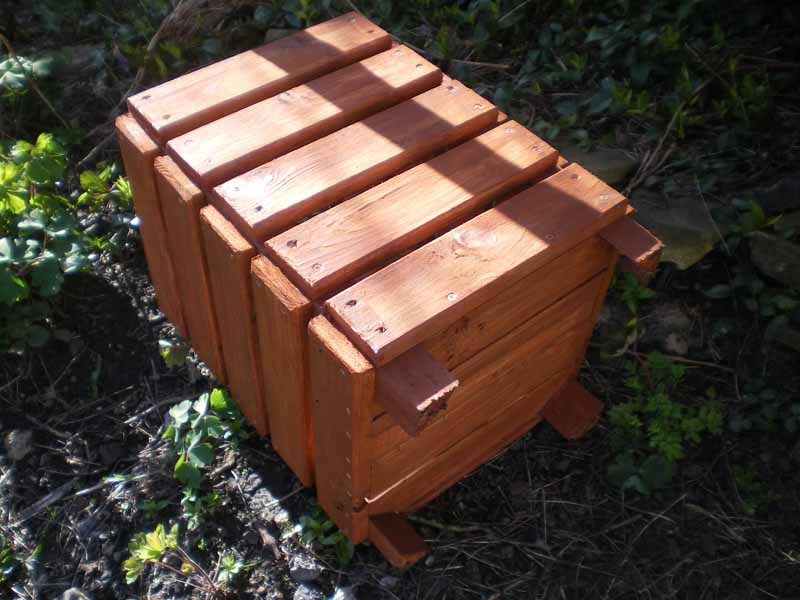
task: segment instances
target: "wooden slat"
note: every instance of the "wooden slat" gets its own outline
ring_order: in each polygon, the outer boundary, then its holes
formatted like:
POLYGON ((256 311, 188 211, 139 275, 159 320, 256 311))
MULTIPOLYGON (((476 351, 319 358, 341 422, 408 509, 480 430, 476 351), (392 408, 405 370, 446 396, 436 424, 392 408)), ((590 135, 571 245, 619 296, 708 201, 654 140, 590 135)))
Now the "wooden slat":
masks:
POLYGON ((124 115, 117 118, 116 126, 119 143, 126 174, 132 187, 135 210, 141 221, 140 232, 150 275, 155 289, 159 306, 166 317, 176 328, 182 336, 186 336, 187 330, 166 235, 153 169, 153 162, 159 151, 158 146, 130 115, 124 115))
POLYGON ((657 268, 663 248, 663 244, 645 228, 631 218, 627 217, 619 220, 599 232, 599 235, 617 249, 617 251, 625 258, 625 268, 641 278, 645 278, 657 268))
POLYGON ((374 113, 406 100, 440 84, 443 77, 438 68, 408 48, 403 46, 394 48, 252 105, 171 140, 167 146, 169 152, 202 188, 206 190, 312 141, 320 138, 374 113))
POLYGON ((417 562, 428 552, 428 548, 424 541, 404 516, 396 514, 373 515, 369 519, 369 539, 390 563, 396 568, 404 569, 417 562))
POLYGON ((417 347, 407 352, 378 370, 377 375, 377 400, 391 417, 411 436, 417 435, 433 416, 443 409, 448 398, 460 383, 444 368, 431 357, 424 349, 417 347))
POLYGON ((414 98, 333 133, 214 188, 212 200, 236 224, 246 237, 259 242, 274 235, 317 210, 356 194, 435 152, 472 136, 494 123, 497 117, 497 109, 465 86, 453 80, 445 80, 443 84, 414 98))
POLYGON ((308 360, 307 329, 313 308, 311 302, 300 293, 265 256, 257 256, 251 263, 253 287, 253 305, 257 321, 260 352, 258 358, 261 364, 266 400, 271 423, 271 444, 305 486, 313 484, 311 407, 308 392, 308 360))
MULTIPOLYGON (((455 370, 454 374, 461 379, 461 385, 453 394, 447 409, 416 437, 398 436, 389 430, 373 438, 373 452, 374 462, 371 487, 372 495, 384 489, 426 461, 489 421, 509 404, 544 382, 554 373, 563 371, 580 361, 579 352, 583 344, 583 325, 591 312, 592 301, 603 276, 598 276, 565 299, 523 324, 518 329, 490 346, 455 370)), ((373 432, 378 428, 379 423, 373 423, 373 432)), ((537 410, 545 406, 544 400, 537 410)))
POLYGON ((128 99, 128 106, 137 119, 162 145, 171 139, 228 114, 329 72, 390 48, 391 36, 356 12, 352 12, 287 37, 207 66, 137 94, 128 99))
POLYGON ((426 340, 423 345, 435 359, 448 369, 455 368, 492 342, 508 333, 525 321, 600 272, 609 268, 613 252, 607 243, 599 239, 592 237, 569 250, 500 292, 477 308, 426 340))
POLYGON ((210 278, 209 279, 214 309, 218 324, 230 389, 242 412, 261 435, 266 435, 269 429, 267 412, 262 389, 261 365, 257 359, 259 352, 250 279, 250 263, 256 251, 217 210, 207 205, 201 211, 201 225, 210 278))
POLYGON ((558 373, 534 390, 507 406, 479 429, 455 443, 446 450, 380 494, 367 500, 367 510, 370 515, 395 512, 404 513, 412 512, 428 502, 487 461, 498 454, 540 421, 541 417, 536 411, 539 406, 559 390, 565 382, 565 373, 558 373))
POLYGON ((174 272, 183 306, 189 338, 195 350, 221 383, 227 382, 218 329, 211 298, 205 254, 200 225, 200 209, 206 204, 203 194, 169 157, 157 157, 153 163, 163 213, 170 256, 175 265, 180 265, 174 272))
POLYGON ((515 190, 522 184, 534 180, 554 168, 558 152, 514 121, 493 129, 429 161, 402 173, 296 226, 268 241, 266 245, 268 251, 309 298, 317 299, 348 282, 361 273, 473 215, 491 202, 515 190))
POLYGON ((571 380, 557 395, 549 401, 542 412, 542 416, 565 438, 571 440, 578 439, 590 430, 598 421, 602 408, 602 404, 594 395, 589 392, 577 381, 571 380))
POLYGON ((369 422, 369 405, 375 394, 375 373, 369 361, 323 316, 316 316, 309 324, 309 356, 312 411, 314 426, 315 475, 317 494, 320 504, 335 524, 355 543, 363 541, 368 536, 368 521, 364 505, 369 483, 369 447, 367 437, 369 422))
POLYGON ((579 166, 574 164, 429 243, 338 294, 326 303, 330 316, 359 348, 377 365, 383 365, 424 340, 430 332, 447 326, 497 293, 624 215, 626 204, 624 197, 579 166))

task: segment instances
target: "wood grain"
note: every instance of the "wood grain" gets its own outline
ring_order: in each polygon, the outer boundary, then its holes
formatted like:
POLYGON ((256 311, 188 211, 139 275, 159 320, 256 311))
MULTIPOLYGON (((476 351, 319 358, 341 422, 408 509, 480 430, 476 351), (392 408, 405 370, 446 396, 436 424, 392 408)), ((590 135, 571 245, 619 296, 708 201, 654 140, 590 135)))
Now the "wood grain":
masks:
POLYGON ((422 344, 436 360, 449 369, 453 369, 496 340, 510 332, 531 317, 568 294, 585 282, 609 267, 609 263, 612 259, 612 251, 606 242, 592 237, 560 255, 532 273, 524 277, 441 331, 434 333, 422 344))
POLYGON ((434 415, 444 408, 447 400, 459 385, 459 381, 436 361, 424 349, 417 347, 405 353, 378 370, 377 375, 377 401, 408 435, 415 436, 424 428, 434 415))
POLYGON ((400 513, 409 513, 421 507, 474 470, 501 452, 542 419, 536 409, 564 385, 565 373, 558 373, 534 390, 499 410, 496 415, 479 429, 459 440, 443 452, 427 462, 419 465, 417 469, 378 495, 367 498, 367 510, 369 514, 400 513))
POLYGON ((260 355, 252 299, 250 276, 250 263, 256 251, 221 214, 210 205, 201 209, 201 227, 210 276, 209 280, 215 314, 217 319, 230 389, 243 414, 253 425, 261 436, 266 435, 269 429, 267 409, 264 399, 260 363, 257 359, 260 355))
POLYGON ((365 355, 377 365, 383 365, 424 340, 430 332, 446 327, 499 292, 624 215, 626 204, 625 198, 579 166, 573 164, 494 208, 487 211, 366 278, 326 302, 330 316, 365 355))
POLYGON ((247 238, 260 243, 320 209, 360 192, 405 168, 427 158, 430 154, 477 134, 481 129, 491 126, 497 118, 497 109, 472 91, 456 81, 447 80, 443 84, 416 97, 349 126, 276 159, 214 188, 212 200, 239 228, 247 238))
POLYGON ((253 290, 253 306, 257 322, 260 353, 258 357, 261 365, 266 401, 271 422, 271 445, 291 468, 304 485, 309 486, 313 484, 313 466, 311 409, 308 388, 308 352, 307 329, 313 308, 312 303, 300 293, 265 256, 257 256, 251 263, 253 290))
POLYGON ((424 541, 404 516, 396 514, 382 514, 369 517, 369 539, 389 562, 396 568, 405 569, 420 560, 428 552, 428 548, 424 541))
POLYGON ((406 171, 306 221, 267 241, 266 250, 309 298, 317 299, 346 283, 365 271, 474 215, 477 211, 554 168, 557 155, 555 150, 516 122, 510 122, 493 129, 429 161, 406 171))
POLYGON ((619 220, 599 232, 599 236, 615 247, 624 259, 624 268, 634 273, 642 280, 647 278, 649 274, 657 269, 664 246, 659 239, 631 218, 627 217, 619 220))
MULTIPOLYGON (((459 377, 461 384, 451 397, 446 410, 415 437, 400 436, 388 429, 373 437, 373 465, 371 489, 373 494, 389 486, 396 480, 481 426, 507 405, 541 384, 554 373, 568 369, 579 360, 578 353, 584 341, 580 336, 584 330, 582 326, 589 316, 601 276, 597 276, 572 294, 523 324, 518 329, 486 348, 454 371, 454 376, 459 377)), ((381 429, 379 418, 373 425, 373 434, 381 429)), ((544 400, 538 408, 544 407, 544 400)))
POLYGON ((440 84, 443 76, 438 68, 408 48, 401 46, 386 51, 245 108, 171 140, 167 146, 169 152, 205 191, 212 187, 379 111, 406 100, 440 84))
POLYGON ((315 476, 318 501, 335 524, 355 543, 363 541, 368 536, 368 520, 364 505, 369 483, 369 461, 367 436, 369 424, 369 405, 375 394, 375 373, 372 366, 350 342, 323 316, 317 316, 309 322, 309 357, 313 422, 318 425, 314 427, 315 476))
POLYGON ((161 145, 171 139, 242 108, 362 59, 390 48, 392 43, 390 35, 357 13, 351 12, 292 35, 212 64, 132 96, 127 100, 130 111, 161 145))
POLYGON ((117 134, 126 174, 130 182, 133 193, 134 208, 141 221, 139 229, 151 279, 156 292, 159 308, 182 336, 186 336, 187 329, 166 234, 153 168, 154 160, 159 153, 158 146, 130 115, 124 115, 117 118, 116 123, 117 134))
POLYGON ((154 168, 164 220, 170 256, 175 265, 180 265, 175 271, 177 285, 182 302, 187 329, 187 335, 197 353, 213 372, 218 381, 225 384, 227 380, 216 317, 214 313, 208 279, 208 270, 200 224, 200 209, 206 204, 202 191, 190 181, 173 160, 167 157, 157 157, 154 162, 154 168))

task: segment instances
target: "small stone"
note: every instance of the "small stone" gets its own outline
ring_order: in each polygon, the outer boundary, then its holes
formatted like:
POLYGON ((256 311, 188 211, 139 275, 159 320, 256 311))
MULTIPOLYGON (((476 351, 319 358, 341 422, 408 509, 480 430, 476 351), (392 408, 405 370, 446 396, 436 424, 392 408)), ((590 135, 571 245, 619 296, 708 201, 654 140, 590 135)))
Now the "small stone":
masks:
POLYGON ((687 340, 683 335, 676 333, 669 333, 665 339, 663 345, 664 351, 669 354, 681 356, 684 356, 688 354, 689 344, 687 340))
POLYGON ((32 452, 32 444, 33 432, 30 430, 13 430, 6 435, 5 442, 5 448, 10 459, 15 462, 21 461, 32 452))
POLYGON ((289 564, 290 575, 295 581, 304 582, 314 581, 320 577, 323 571, 323 567, 317 563, 315 559, 309 555, 303 553, 299 553, 291 557, 289 564))
POLYGON ((394 589, 399 583, 399 578, 392 576, 383 576, 379 581, 380 587, 390 590, 394 589))
POLYGON ((764 335, 765 339, 768 343, 780 345, 794 350, 800 353, 800 330, 792 326, 786 317, 781 316, 772 320, 766 329, 764 335))
POLYGON ((322 600, 323 596, 322 592, 315 587, 304 584, 302 584, 294 591, 293 600, 322 600))
POLYGON ((336 589, 334 594, 330 598, 329 600, 358 600, 354 592, 354 587, 343 587, 336 589))
POLYGON ((754 265, 767 276, 795 289, 800 289, 800 245, 799 245, 779 237, 758 231, 749 236, 751 259, 754 265))
POLYGON ((61 596, 61 600, 91 600, 91 597, 86 593, 80 589, 74 587, 65 591, 61 596))

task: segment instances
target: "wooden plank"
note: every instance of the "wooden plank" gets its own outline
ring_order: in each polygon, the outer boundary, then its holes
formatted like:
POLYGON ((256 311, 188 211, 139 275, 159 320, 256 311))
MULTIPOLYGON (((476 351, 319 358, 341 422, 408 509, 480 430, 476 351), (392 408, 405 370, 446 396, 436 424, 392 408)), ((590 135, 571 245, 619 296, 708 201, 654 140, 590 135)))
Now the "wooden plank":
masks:
POLYGON ((663 243, 645 228, 629 217, 617 221, 599 232, 599 236, 615 247, 624 259, 623 268, 632 272, 642 280, 646 279, 658 266, 663 248, 663 243))
POLYGON ((369 538, 390 564, 399 569, 405 569, 420 560, 428 552, 428 548, 424 541, 404 516, 396 514, 382 514, 369 517, 369 538))
POLYGON ((247 238, 259 242, 276 234, 319 209, 342 200, 365 189, 426 158, 431 154, 472 136, 495 123, 498 109, 458 82, 447 79, 443 84, 416 97, 349 126, 276 159, 214 188, 212 200, 240 229, 247 238))
POLYGON ((262 436, 267 434, 269 428, 266 404, 263 398, 262 379, 260 369, 258 341, 252 299, 250 276, 250 263, 255 253, 254 249, 218 211, 211 206, 207 206, 200 210, 202 232, 209 273, 209 278, 214 310, 217 319, 229 384, 233 396, 245 416, 262 436))
MULTIPOLYGON (((373 441, 372 493, 382 490, 429 458, 434 456, 481 426, 507 405, 539 385, 554 373, 568 369, 577 362, 579 352, 583 344, 584 324, 592 309, 592 300, 602 279, 600 274, 565 299, 523 324, 518 329, 499 340, 453 371, 462 380, 459 389, 454 392, 446 410, 416 437, 401 439, 389 432, 379 434, 373 441)), ((373 422, 373 432, 378 429, 378 424, 373 422)))
POLYGON ((394 48, 252 105, 171 140, 167 146, 169 152, 204 190, 212 187, 379 111, 406 100, 440 84, 443 76, 438 68, 408 48, 403 46, 394 48))
POLYGON ((123 115, 116 119, 116 129, 125 170, 133 191, 134 208, 141 221, 139 228, 150 275, 160 308, 168 320, 173 323, 179 334, 186 337, 187 330, 166 235, 157 188, 153 172, 153 162, 159 151, 158 146, 130 115, 123 115))
POLYGON ((613 252, 607 243, 594 237, 579 244, 518 281, 444 329, 428 338, 423 345, 435 359, 448 369, 453 369, 499 338, 510 332, 531 317, 574 290, 583 283, 609 267, 613 252))
POLYGON ((160 144, 214 120, 327 73, 392 47, 390 35, 357 13, 351 12, 292 35, 212 64, 137 94, 128 99, 129 110, 160 144))
POLYGON ((417 347, 407 352, 378 370, 377 375, 377 401, 384 407, 386 411, 409 435, 414 436, 444 407, 447 400, 460 383, 457 379, 430 356, 424 349, 417 347))
POLYGON ((573 164, 507 201, 465 223, 334 296, 325 304, 331 317, 368 358, 380 366, 423 341, 429 334, 449 325, 507 287, 624 215, 626 204, 625 198, 581 167, 573 164))
POLYGON ((406 171, 282 233, 266 243, 267 250, 308 297, 317 299, 344 285, 361 273, 451 227, 472 216, 495 200, 515 191, 554 168, 558 152, 514 121, 495 128, 429 161, 406 171))
POLYGON ((154 162, 154 170, 163 213, 167 239, 171 260, 180 267, 175 270, 176 282, 183 306, 188 338, 197 353, 213 372, 218 381, 225 384, 227 380, 216 318, 214 313, 208 281, 207 267, 200 225, 200 209, 206 204, 203 194, 169 157, 157 157, 154 162))
POLYGON ((315 476, 318 500, 332 521, 355 543, 363 541, 368 536, 368 521, 364 505, 369 483, 369 462, 367 434, 369 423, 369 405, 375 394, 375 373, 372 366, 350 342, 324 316, 316 316, 309 324, 309 357, 312 411, 314 426, 315 476))
POLYGON ((575 380, 571 380, 566 385, 556 396, 549 401, 542 412, 542 416, 566 439, 573 440, 580 438, 598 422, 603 405, 598 399, 575 380))
POLYGON ((259 355, 271 428, 271 445, 291 468, 304 485, 309 486, 313 483, 311 406, 308 391, 308 355, 307 328, 313 309, 312 303, 300 293, 266 257, 258 256, 250 263, 253 286, 253 306, 256 316, 260 351, 259 355))
POLYGON ((424 505, 484 463, 501 452, 541 420, 536 408, 564 386, 565 373, 557 373, 537 388, 506 407, 480 428, 452 445, 436 457, 421 465, 413 472, 376 496, 367 499, 367 510, 370 515, 396 512, 409 513, 424 505))

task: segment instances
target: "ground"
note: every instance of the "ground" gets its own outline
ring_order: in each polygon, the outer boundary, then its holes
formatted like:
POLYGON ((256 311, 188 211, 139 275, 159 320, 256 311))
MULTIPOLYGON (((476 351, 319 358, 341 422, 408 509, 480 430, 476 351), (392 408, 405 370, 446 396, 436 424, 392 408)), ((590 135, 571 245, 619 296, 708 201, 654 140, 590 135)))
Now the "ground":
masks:
MULTIPOLYGON (((227 588, 233 598, 480 599, 663 598, 734 599, 800 597, 800 508, 797 466, 800 453, 792 408, 800 397, 797 352, 761 343, 767 315, 746 309, 750 297, 741 286, 731 299, 718 290, 751 269, 736 249, 721 245, 683 271, 664 263, 649 287, 656 293, 628 307, 624 282, 617 281, 597 326, 580 378, 610 409, 636 395, 629 383, 630 365, 641 367, 653 351, 661 351, 687 372, 671 395, 692 406, 713 394, 724 414, 722 429, 687 445, 674 478, 646 494, 612 484, 607 469, 619 456, 619 424, 607 413, 581 441, 566 441, 544 423, 411 517, 431 548, 430 555, 404 573, 393 569, 368 545, 357 546, 350 564, 341 564, 329 546, 303 544, 301 519, 318 514, 313 488, 304 489, 272 449, 249 428, 239 448, 218 454, 202 486, 220 498, 198 529, 187 532, 180 504, 182 485, 174 479, 169 442, 161 439, 172 406, 211 390, 216 384, 195 357, 169 368, 159 352, 159 340, 172 340, 175 332, 158 310, 135 228, 124 228, 128 239, 77 276, 69 276, 55 305, 57 325, 69 333, 41 348, 0 356, 0 541, 13 552, 14 570, 0 572, 0 597, 73 598, 178 598, 207 596, 164 567, 147 566, 142 576, 129 585, 122 570, 131 537, 160 523, 181 522, 189 554, 211 574, 218 572, 220 556, 233 555, 247 565, 227 588)), ((156 1, 143 20, 73 0, 80 6, 82 37, 67 41, 77 57, 44 92, 56 99, 56 108, 85 128, 72 153, 74 163, 93 151, 83 168, 97 160, 117 160, 108 116, 129 86, 165 9, 156 1), (112 42, 96 33, 115 22, 112 42)), ((325 17, 324 3, 296 2, 267 16, 267 4, 233 2, 228 21, 214 19, 220 7, 209 1, 197 29, 212 29, 219 48, 203 42, 194 55, 159 46, 150 83, 262 39, 325 17)), ((464 78, 465 61, 484 60, 514 68, 479 67, 479 90, 501 103, 507 82, 524 81, 521 53, 492 39, 451 50, 446 38, 464 24, 452 9, 426 7, 392 25, 417 43, 434 36, 433 57, 464 78), (444 36, 421 17, 433 15, 460 23, 444 36)), ((736 134, 759 150, 732 159, 719 183, 703 189, 718 204, 792 173, 797 142, 789 125, 773 136, 749 126, 736 134)), ((671 158, 661 170, 628 172, 618 185, 621 189, 637 177, 662 178, 669 195, 713 176, 670 172, 670 163, 702 162, 716 155, 694 140, 669 137, 671 158)), ((603 144, 639 150, 639 166, 677 126, 667 118, 653 135, 651 116, 628 114, 603 144)), ((13 104, 0 128, 2 140, 29 137, 60 124, 43 103, 13 104)), ((541 131, 571 117, 560 96, 576 96, 586 81, 574 93, 532 96, 529 124, 541 131)), ((19 47, 48 47, 45 18, 22 11, 4 30, 19 47)), ((790 53, 766 52, 760 29, 747 55, 769 56, 771 69, 781 72, 797 62, 790 53)), ((370 16, 399 19, 398 9, 377 1, 370 16)), ((526 11, 505 5, 498 20, 511 22, 526 11)), ((81 214, 84 220, 98 219, 112 232, 112 214, 81 214)), ((57 4, 41 2, 42 14, 59 15, 57 4)), ((602 122, 623 117, 602 113, 591 119, 602 122)), ((529 6, 525 19, 540 18, 529 6)))

